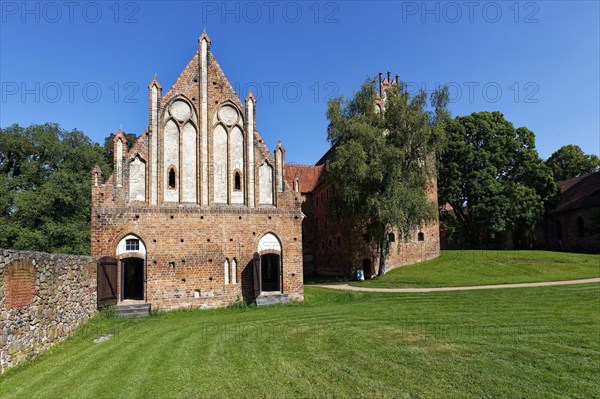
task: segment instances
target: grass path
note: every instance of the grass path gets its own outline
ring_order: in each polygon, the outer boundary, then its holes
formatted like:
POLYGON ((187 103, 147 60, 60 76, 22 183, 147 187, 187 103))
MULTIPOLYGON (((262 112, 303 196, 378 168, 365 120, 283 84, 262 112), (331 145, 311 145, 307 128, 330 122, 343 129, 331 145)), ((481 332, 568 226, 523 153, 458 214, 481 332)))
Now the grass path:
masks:
POLYGON ((353 282, 349 285, 376 288, 410 288, 455 287, 526 283, 594 278, 600 278, 600 255, 579 254, 544 251, 474 251, 442 251, 441 256, 435 259, 417 264, 405 266, 389 271, 386 275, 362 282, 353 282))
POLYGON ((0 376, 0 398, 187 398, 206 397, 275 398, 289 397, 384 398, 564 398, 594 398, 600 391, 598 365, 600 361, 600 311, 600 283, 517 289, 391 294, 338 291, 306 286, 306 302, 272 307, 183 311, 154 315, 144 319, 120 319, 99 317, 85 324, 78 333, 34 362, 17 367, 0 376), (94 345, 92 339, 110 333, 114 339, 94 345))

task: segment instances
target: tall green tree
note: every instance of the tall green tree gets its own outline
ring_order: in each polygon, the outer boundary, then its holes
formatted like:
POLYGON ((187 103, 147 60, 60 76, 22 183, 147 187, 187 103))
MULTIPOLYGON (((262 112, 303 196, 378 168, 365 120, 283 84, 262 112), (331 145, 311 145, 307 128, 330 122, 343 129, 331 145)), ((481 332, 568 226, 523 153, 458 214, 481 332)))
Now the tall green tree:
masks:
POLYGON ((97 162, 105 172, 109 170, 104 149, 77 130, 68 132, 63 130, 56 124, 32 125, 25 128, 15 124, 0 131, 0 247, 18 249, 80 254, 89 254, 91 197, 91 170, 97 162))
POLYGON ((549 166, 553 173, 555 181, 565 180, 595 172, 600 171, 600 158, 593 154, 585 154, 579 146, 575 145, 566 145, 561 147, 550 156, 546 161, 546 165, 549 166))
MULTIPOLYGON (((114 133, 110 133, 104 140, 103 147, 105 151, 105 158, 108 165, 112 168, 114 162, 114 139, 117 135, 114 133)), ((128 148, 131 148, 135 143, 137 139, 137 135, 133 133, 122 133, 125 137, 128 148)), ((109 174, 105 176, 107 176, 112 173, 112 169, 111 169, 109 174)))
POLYGON ((375 112, 375 80, 368 80, 352 98, 347 100, 340 97, 329 102, 327 115, 329 120, 328 139, 335 148, 333 159, 327 164, 327 180, 336 187, 336 194, 329 204, 329 213, 336 219, 351 226, 364 226, 366 235, 379 252, 379 275, 385 274, 387 257, 389 252, 389 234, 396 230, 404 237, 408 237, 421 225, 437 218, 436 204, 427 199, 427 192, 435 172, 429 160, 442 143, 444 131, 442 125, 447 115, 446 110, 448 99, 447 89, 436 91, 430 98, 432 109, 428 111, 428 96, 423 92, 410 96, 403 85, 387 90, 386 110, 382 113, 375 112))
POLYGON ((499 112, 481 112, 457 117, 446 125, 447 146, 438 158, 438 196, 440 207, 450 203, 454 211, 456 218, 447 218, 443 221, 472 244, 480 244, 482 239, 487 243, 493 240, 499 233, 517 229, 531 229, 542 216, 546 206, 556 200, 558 191, 550 169, 540 158, 535 148, 535 134, 525 127, 516 128, 499 112))

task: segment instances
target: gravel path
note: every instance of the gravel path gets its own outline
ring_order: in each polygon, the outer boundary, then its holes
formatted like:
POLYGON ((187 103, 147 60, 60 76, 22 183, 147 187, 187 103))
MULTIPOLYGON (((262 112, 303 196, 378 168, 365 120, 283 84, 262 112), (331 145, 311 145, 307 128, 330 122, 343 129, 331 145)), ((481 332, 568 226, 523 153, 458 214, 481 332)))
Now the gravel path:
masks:
POLYGON ((373 288, 367 287, 351 286, 346 283, 340 284, 320 284, 314 285, 318 287, 342 290, 368 292, 401 293, 437 292, 450 291, 464 291, 471 290, 494 289, 520 288, 565 285, 592 283, 600 282, 600 278, 590 278, 588 279, 584 279, 560 281, 526 283, 510 284, 471 286, 455 287, 416 288, 373 288))

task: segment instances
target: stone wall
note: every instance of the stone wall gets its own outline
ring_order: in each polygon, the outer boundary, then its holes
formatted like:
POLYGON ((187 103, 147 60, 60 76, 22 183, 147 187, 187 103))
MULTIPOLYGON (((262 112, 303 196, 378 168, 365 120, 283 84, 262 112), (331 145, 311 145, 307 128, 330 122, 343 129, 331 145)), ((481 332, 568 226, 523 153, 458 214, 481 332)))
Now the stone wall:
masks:
POLYGON ((81 322, 95 314, 97 305, 96 300, 96 264, 91 257, 10 250, 0 249, 0 367, 2 371, 19 363, 29 357, 47 349, 72 334, 81 322))

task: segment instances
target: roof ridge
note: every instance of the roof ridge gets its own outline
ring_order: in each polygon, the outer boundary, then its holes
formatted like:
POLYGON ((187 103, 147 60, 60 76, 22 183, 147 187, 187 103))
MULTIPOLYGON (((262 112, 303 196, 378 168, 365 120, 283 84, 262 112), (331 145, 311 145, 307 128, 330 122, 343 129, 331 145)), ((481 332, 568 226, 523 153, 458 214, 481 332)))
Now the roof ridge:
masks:
POLYGON ((290 166, 305 167, 321 167, 324 165, 313 165, 303 164, 286 162, 286 166, 290 166))
POLYGON ((557 182, 557 184, 562 183, 573 181, 587 177, 588 177, 595 174, 600 174, 600 171, 596 172, 594 172, 587 174, 575 177, 568 179, 562 180, 557 182))

